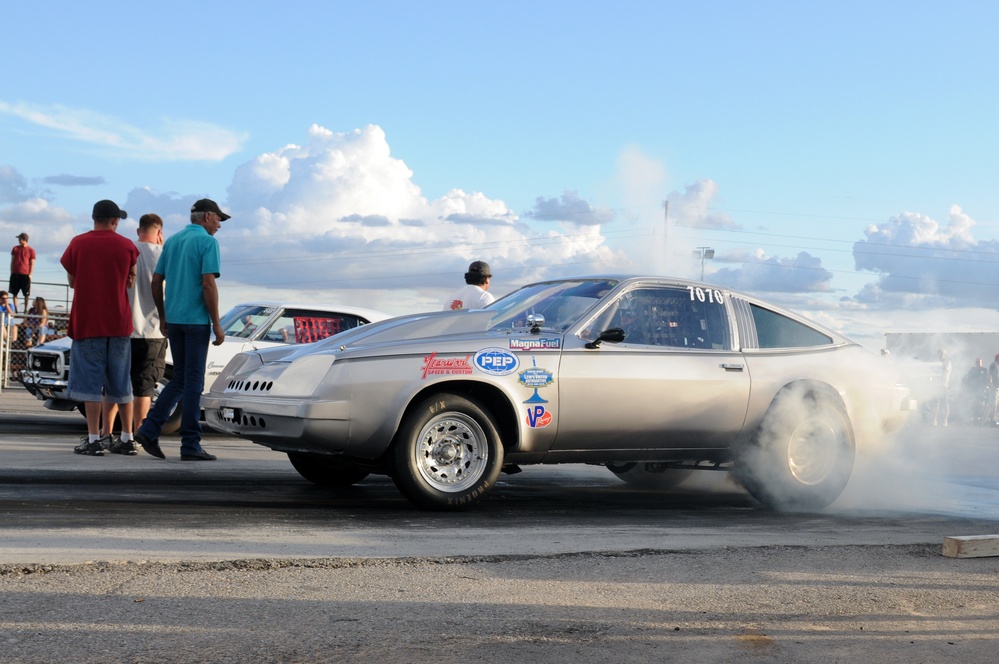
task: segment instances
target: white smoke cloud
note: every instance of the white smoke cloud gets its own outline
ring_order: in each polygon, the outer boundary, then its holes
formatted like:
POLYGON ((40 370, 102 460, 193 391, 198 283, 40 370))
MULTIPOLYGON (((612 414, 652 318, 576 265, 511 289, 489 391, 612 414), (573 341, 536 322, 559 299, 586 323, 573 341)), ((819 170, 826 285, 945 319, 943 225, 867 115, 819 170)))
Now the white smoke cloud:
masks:
POLYGON ((733 221, 727 213, 715 211, 711 209, 713 201, 716 197, 720 186, 711 179, 699 179, 693 184, 686 187, 684 192, 671 192, 667 198, 670 204, 670 215, 678 219, 680 225, 698 228, 733 230, 742 228, 733 221))

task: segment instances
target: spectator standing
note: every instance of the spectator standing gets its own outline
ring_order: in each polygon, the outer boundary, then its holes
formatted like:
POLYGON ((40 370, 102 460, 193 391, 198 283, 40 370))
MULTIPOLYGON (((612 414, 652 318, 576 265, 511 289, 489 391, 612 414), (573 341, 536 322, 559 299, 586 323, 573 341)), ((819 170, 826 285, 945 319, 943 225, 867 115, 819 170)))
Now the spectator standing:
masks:
POLYGON ((36 259, 36 251, 28 245, 29 237, 28 233, 22 232, 17 237, 19 244, 11 250, 11 263, 9 285, 10 297, 16 304, 16 299, 19 292, 23 292, 24 300, 24 310, 27 311, 31 285, 31 279, 36 259))
POLYGON ((936 404, 933 426, 937 426, 939 421, 946 428, 949 424, 950 402, 950 385, 952 370, 952 363, 947 354, 946 349, 942 348, 938 352, 938 357, 940 361, 940 392, 936 404))
POLYGON ((131 349, 131 379, 134 402, 131 421, 122 423, 122 442, 131 441, 133 433, 148 414, 156 386, 164 375, 167 341, 161 330, 160 319, 152 293, 152 282, 154 271, 163 249, 162 218, 155 214, 145 214, 140 218, 136 246, 139 252, 135 285, 128 290, 131 305, 133 328, 130 341, 131 349))
POLYGON ((988 368, 988 372, 992 397, 990 404, 990 409, 987 417, 987 421, 999 427, 999 354, 996 354, 993 361, 988 368))
POLYGON ((988 368, 984 367, 982 358, 978 358, 973 366, 964 377, 962 387, 968 402, 967 406, 969 411, 971 422, 980 425, 984 423, 989 414, 989 399, 991 395, 991 384, 988 368))
POLYGON ((216 279, 220 274, 220 254, 218 242, 214 237, 222 222, 230 218, 212 199, 199 199, 191 208, 190 224, 165 242, 152 279, 152 294, 160 319, 161 330, 168 339, 173 361, 174 373, 136 433, 136 439, 146 452, 160 459, 165 458, 158 441, 163 425, 181 401, 181 460, 216 460, 201 447, 200 403, 209 343, 213 333, 215 346, 224 343, 224 334, 220 322, 216 279), (164 283, 167 295, 164 300, 164 283))
POLYGON ((134 244, 116 232, 119 221, 128 217, 112 200, 100 200, 93 206, 93 230, 74 237, 61 257, 61 263, 68 273, 68 284, 74 290, 68 333, 73 340, 68 389, 70 398, 84 402, 89 436, 73 450, 77 454, 102 456, 105 448, 114 453, 133 454, 135 445, 123 445, 111 435, 110 421, 106 420, 106 433, 102 436, 99 429, 102 410, 108 412, 113 404, 119 405, 123 421, 130 421, 133 398, 130 377, 131 355, 129 337, 132 331, 131 309, 126 290, 134 284, 138 251, 134 244))
POLYGON ((490 286, 491 272, 489 265, 482 261, 473 261, 464 276, 466 285, 452 294, 445 304, 444 310, 480 309, 495 301, 495 297, 487 292, 490 286))

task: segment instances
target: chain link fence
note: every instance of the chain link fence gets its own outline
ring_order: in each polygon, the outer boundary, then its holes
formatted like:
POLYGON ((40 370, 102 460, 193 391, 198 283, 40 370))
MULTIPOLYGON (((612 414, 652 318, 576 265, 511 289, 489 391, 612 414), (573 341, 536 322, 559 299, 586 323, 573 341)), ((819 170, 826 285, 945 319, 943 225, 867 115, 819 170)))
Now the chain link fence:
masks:
POLYGON ((5 316, 0 327, 0 387, 8 387, 12 384, 18 384, 21 370, 27 367, 27 353, 30 348, 66 335, 71 301, 71 290, 67 284, 40 282, 32 282, 32 293, 28 304, 30 309, 36 297, 41 297, 45 300, 48 314, 43 321, 41 317, 25 314, 23 295, 19 294, 16 303, 10 295, 8 299, 17 309, 17 313, 5 316))

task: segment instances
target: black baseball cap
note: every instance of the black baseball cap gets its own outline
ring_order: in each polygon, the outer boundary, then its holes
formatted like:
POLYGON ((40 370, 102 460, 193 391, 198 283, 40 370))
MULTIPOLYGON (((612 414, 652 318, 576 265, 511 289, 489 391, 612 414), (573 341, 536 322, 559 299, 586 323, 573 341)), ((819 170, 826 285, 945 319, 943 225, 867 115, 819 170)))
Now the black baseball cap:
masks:
POLYGON ((483 261, 473 261, 468 268, 468 275, 473 275, 485 277, 492 277, 489 265, 483 261))
POLYGON ((232 218, 221 210, 216 202, 210 199, 204 198, 197 201, 191 206, 191 212, 211 212, 219 215, 221 222, 232 218))
POLYGON ((123 219, 127 218, 127 212, 121 210, 115 202, 105 199, 94 204, 92 215, 92 219, 109 219, 114 218, 123 219))

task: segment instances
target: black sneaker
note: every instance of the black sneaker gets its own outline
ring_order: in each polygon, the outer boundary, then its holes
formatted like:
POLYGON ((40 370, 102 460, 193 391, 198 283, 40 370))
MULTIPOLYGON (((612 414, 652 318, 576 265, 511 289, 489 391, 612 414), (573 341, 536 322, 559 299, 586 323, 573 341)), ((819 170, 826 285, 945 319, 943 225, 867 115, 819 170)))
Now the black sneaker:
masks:
POLYGON ((118 437, 114 437, 109 447, 109 451, 114 454, 129 455, 136 455, 137 451, 136 444, 132 441, 123 441, 118 437))
POLYGON ((95 441, 91 442, 88 437, 74 448, 74 453, 77 454, 93 456, 104 456, 104 449, 99 441, 95 441))
POLYGON ((106 451, 110 449, 115 439, 111 434, 100 435, 100 437, 97 442, 101 445, 102 449, 106 451))
POLYGON ((165 455, 160 448, 158 441, 148 439, 145 435, 140 432, 135 432, 133 435, 135 439, 143 449, 144 451, 153 456, 160 459, 165 459, 165 455))
POLYGON ((192 453, 181 453, 181 460, 198 461, 205 461, 216 460, 217 457, 202 449, 192 453))

